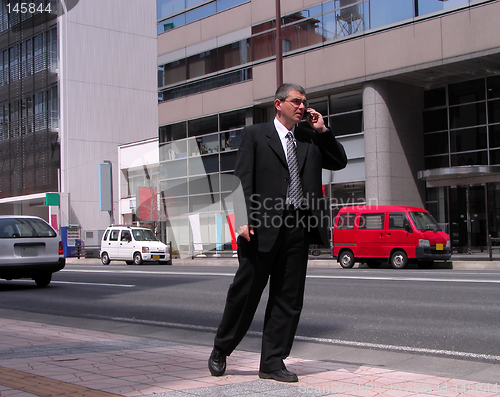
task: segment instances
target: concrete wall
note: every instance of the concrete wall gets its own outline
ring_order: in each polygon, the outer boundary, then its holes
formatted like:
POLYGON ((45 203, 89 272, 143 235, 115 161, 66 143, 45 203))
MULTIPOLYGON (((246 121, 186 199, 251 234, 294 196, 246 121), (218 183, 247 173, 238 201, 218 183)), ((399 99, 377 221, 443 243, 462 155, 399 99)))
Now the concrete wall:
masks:
MULTIPOLYGON (((70 195, 69 206, 62 214, 61 225, 80 223, 83 229, 104 229, 109 223, 109 214, 99 211, 98 178, 98 164, 109 159, 113 164, 114 192, 118 192, 119 172, 117 161, 118 145, 156 137, 158 125, 157 112, 156 31, 156 0, 85 0, 59 19, 60 50, 61 168, 61 191, 70 195)), ((115 193, 114 202, 117 210, 118 197, 115 193)))
POLYGON ((423 99, 422 91, 418 88, 385 81, 366 83, 363 94, 365 152, 366 188, 366 200, 376 200, 379 205, 391 204, 396 205, 410 205, 423 207, 425 199, 425 184, 417 179, 417 171, 424 169, 424 150, 422 128, 422 119, 423 99))

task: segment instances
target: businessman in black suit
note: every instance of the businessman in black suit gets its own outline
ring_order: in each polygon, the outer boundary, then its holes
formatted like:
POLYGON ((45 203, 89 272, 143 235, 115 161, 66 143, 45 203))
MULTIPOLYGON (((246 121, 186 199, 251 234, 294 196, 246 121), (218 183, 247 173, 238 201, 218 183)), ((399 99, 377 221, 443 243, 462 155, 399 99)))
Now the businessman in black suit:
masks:
POLYGON ((302 307, 309 247, 310 243, 328 245, 329 207, 322 194, 322 169, 339 170, 346 166, 347 158, 342 145, 337 141, 333 132, 325 126, 322 114, 307 106, 305 90, 297 84, 283 84, 276 92, 274 101, 276 116, 273 121, 245 128, 237 156, 234 174, 239 179, 244 196, 243 210, 239 210, 235 202, 235 222, 238 233, 238 251, 239 267, 228 292, 225 309, 215 338, 214 347, 208 362, 209 371, 215 376, 223 375, 226 368, 226 359, 244 337, 252 321, 263 291, 269 279, 270 287, 264 322, 259 377, 285 382, 298 382, 297 375, 287 370, 283 361, 290 353, 302 307), (306 115, 308 124, 305 128, 298 125, 306 115))

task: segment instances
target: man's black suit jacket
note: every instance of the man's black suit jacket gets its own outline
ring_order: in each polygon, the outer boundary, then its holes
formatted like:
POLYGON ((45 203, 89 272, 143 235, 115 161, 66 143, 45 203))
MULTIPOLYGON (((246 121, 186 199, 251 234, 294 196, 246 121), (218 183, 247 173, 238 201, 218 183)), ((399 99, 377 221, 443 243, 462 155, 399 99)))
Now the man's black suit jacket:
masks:
MULTIPOLYGON (((242 139, 237 156, 234 172, 242 187, 246 205, 239 207, 235 202, 235 226, 252 225, 255 233, 251 238, 256 240, 259 251, 266 252, 272 248, 278 235, 286 200, 287 190, 289 183, 289 173, 286 159, 282 144, 273 121, 266 123, 253 125, 245 128, 242 134, 242 139)), ((323 198, 322 187, 322 169, 337 170, 344 168, 348 162, 343 146, 338 142, 330 129, 323 133, 319 133, 310 128, 297 125, 294 132, 297 145, 297 153, 300 177, 304 194, 312 216, 306 225, 309 229, 309 243, 329 245, 328 232, 329 220, 328 202, 323 198)))

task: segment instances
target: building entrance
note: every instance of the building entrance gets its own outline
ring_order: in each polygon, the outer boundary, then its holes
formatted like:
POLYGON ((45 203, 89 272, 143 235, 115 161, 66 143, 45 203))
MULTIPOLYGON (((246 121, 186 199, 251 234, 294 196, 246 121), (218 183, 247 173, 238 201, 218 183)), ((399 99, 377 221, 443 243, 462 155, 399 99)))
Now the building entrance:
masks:
POLYGON ((427 190, 426 207, 437 220, 445 231, 449 233, 453 251, 461 253, 475 251, 483 251, 487 249, 489 235, 494 238, 500 238, 500 166, 496 165, 490 166, 484 166, 480 165, 434 169, 419 172, 419 179, 426 180, 427 190), (457 185, 458 181, 462 185, 457 185))
POLYGON ((450 187, 449 192, 450 224, 450 234, 452 241, 452 246, 460 252, 470 252, 473 248, 486 247, 487 241, 488 220, 486 195, 487 187, 484 185, 469 185, 465 186, 450 187))

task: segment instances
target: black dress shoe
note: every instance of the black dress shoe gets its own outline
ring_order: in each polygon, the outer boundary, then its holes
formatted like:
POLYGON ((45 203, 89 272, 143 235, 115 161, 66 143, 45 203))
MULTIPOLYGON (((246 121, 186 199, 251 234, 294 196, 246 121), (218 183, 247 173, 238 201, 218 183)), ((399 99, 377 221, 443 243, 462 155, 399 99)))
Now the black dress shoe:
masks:
POLYGON ((214 376, 221 376, 225 373, 226 367, 226 356, 220 349, 214 348, 212 352, 208 361, 208 366, 210 373, 214 376))
POLYGON ((259 377, 263 379, 273 379, 280 382, 298 382, 298 378, 297 375, 289 371, 285 368, 279 370, 270 372, 268 373, 260 371, 259 372, 259 377))

